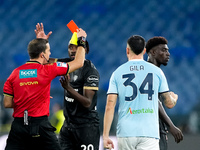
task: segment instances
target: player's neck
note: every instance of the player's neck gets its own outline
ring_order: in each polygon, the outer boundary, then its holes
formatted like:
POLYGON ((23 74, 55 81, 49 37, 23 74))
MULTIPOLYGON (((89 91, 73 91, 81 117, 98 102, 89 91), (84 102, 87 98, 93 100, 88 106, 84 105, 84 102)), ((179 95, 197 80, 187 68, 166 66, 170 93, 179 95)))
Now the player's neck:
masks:
POLYGON ((30 61, 36 61, 40 63, 40 64, 44 64, 43 60, 38 58, 36 59, 30 59, 30 61))
POLYGON ((155 66, 160 67, 160 65, 155 59, 151 59, 149 57, 147 61, 155 65, 155 66))
POLYGON ((137 55, 128 55, 128 60, 131 61, 129 60, 139 59, 143 60, 143 55, 139 55, 141 54, 137 55))

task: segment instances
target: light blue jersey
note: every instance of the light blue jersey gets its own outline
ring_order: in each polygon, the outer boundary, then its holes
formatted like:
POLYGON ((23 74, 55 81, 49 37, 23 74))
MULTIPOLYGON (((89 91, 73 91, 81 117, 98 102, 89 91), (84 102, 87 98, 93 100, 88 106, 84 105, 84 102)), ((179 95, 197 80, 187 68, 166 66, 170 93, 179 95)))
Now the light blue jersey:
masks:
POLYGON ((109 88, 107 94, 118 94, 119 104, 118 114, 117 135, 119 137, 146 137, 159 138, 159 133, 158 110, 158 93, 166 92, 169 91, 168 84, 165 76, 161 69, 154 65, 143 60, 131 60, 122 65, 115 70, 112 75, 110 79, 109 88))

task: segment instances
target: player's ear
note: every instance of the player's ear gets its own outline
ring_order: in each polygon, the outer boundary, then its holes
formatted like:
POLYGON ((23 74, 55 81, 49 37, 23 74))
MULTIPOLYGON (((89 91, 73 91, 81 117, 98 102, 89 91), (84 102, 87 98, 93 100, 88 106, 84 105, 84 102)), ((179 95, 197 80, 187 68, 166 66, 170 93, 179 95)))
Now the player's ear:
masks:
POLYGON ((129 54, 129 48, 127 46, 126 50, 126 53, 129 54))
POLYGON ((156 52, 155 49, 152 49, 148 52, 150 52, 152 56, 155 56, 156 52))
POLYGON ((126 52, 128 56, 130 52, 130 48, 127 43, 126 52))
POLYGON ((144 48, 143 52, 143 56, 146 52, 146 48, 144 48))

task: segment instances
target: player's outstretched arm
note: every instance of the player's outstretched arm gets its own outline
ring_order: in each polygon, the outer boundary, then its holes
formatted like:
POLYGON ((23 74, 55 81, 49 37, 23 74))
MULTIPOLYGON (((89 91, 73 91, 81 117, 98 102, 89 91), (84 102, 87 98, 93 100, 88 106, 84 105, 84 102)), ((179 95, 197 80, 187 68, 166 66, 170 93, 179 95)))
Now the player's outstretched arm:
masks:
POLYGON ((164 102, 165 106, 168 108, 173 108, 176 104, 178 99, 178 95, 173 92, 167 92, 159 94, 159 99, 164 102))
POLYGON ((181 130, 174 125, 172 121, 167 114, 163 107, 162 103, 159 101, 159 116, 161 120, 165 122, 169 128, 170 133, 172 134, 175 140, 175 142, 179 143, 179 142, 183 140, 183 134, 181 130))

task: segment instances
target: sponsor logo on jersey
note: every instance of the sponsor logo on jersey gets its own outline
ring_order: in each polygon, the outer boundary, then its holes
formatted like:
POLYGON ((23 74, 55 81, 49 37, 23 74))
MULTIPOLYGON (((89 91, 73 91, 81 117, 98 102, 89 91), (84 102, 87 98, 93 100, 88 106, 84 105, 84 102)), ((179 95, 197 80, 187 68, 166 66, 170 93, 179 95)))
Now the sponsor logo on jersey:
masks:
POLYGON ((127 113, 128 115, 128 113, 133 114, 139 114, 144 113, 142 114, 147 113, 154 113, 153 109, 148 109, 150 108, 144 109, 145 108, 136 110, 131 110, 131 109, 129 106, 127 113))
POLYGON ((78 76, 76 75, 73 76, 73 81, 75 82, 78 78, 78 76))
POLYGON ((38 83, 38 81, 30 81, 26 82, 20 82, 19 84, 20 86, 29 85, 27 86, 32 85, 37 85, 38 83))
POLYGON ((60 67, 67 67, 67 63, 61 62, 57 62, 57 66, 60 67))
POLYGON ((70 97, 65 96, 65 100, 69 102, 74 102, 74 99, 72 98, 68 98, 70 97))
POLYGON ((19 73, 19 77, 20 79, 25 78, 33 78, 37 77, 37 69, 29 69, 27 70, 20 70, 19 73))
POLYGON ((100 79, 96 76, 94 75, 92 75, 87 78, 87 82, 91 83, 92 82, 98 82, 99 80, 100 79))

